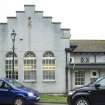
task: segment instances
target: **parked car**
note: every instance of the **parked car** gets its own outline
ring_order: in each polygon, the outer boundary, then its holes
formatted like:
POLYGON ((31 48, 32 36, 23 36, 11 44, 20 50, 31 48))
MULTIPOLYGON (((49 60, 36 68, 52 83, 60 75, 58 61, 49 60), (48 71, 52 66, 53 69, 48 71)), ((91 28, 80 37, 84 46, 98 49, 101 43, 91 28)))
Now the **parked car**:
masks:
POLYGON ((83 87, 69 91, 68 94, 67 100, 69 105, 105 105, 105 77, 101 77, 99 78, 94 82, 87 85, 83 87))
POLYGON ((16 105, 29 105, 33 104, 33 105, 35 104, 40 100, 39 93, 38 91, 28 88, 23 85, 15 80, 7 79, 0 79, 0 105, 5 104, 7 104, 11 105, 9 104, 16 105))

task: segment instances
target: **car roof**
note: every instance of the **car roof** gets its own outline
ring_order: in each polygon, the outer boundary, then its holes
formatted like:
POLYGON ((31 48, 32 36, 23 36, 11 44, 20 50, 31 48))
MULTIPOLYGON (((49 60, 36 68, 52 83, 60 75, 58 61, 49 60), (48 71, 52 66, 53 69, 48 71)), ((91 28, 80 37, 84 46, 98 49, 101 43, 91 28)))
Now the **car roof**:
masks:
POLYGON ((12 80, 14 79, 5 78, 1 78, 0 80, 10 82, 8 81, 12 80))

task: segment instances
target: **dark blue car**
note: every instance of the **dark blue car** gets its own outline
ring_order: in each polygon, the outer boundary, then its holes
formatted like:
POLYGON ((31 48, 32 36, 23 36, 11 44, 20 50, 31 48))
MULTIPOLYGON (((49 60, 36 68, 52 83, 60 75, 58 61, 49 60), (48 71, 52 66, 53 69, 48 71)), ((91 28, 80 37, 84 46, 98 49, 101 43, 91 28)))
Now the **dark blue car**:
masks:
POLYGON ((95 81, 87 85, 80 88, 75 89, 68 92, 68 98, 67 96, 68 105, 105 105, 105 76, 103 77, 98 78, 96 81, 95 81))
POLYGON ((15 80, 5 79, 0 79, 0 105, 4 104, 8 104, 11 105, 9 104, 16 105, 33 105, 35 104, 40 100, 39 93, 38 91, 28 88, 24 86, 20 83, 15 80))

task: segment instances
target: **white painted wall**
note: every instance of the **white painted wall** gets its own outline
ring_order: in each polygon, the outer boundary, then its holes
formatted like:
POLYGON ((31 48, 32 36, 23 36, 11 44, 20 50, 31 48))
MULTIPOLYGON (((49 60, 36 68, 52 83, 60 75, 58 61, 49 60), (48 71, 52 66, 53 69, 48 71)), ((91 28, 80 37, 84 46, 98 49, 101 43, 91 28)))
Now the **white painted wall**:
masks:
POLYGON ((8 21, 7 24, 0 24, 0 55, 3 55, 1 56, 0 57, 0 77, 5 77, 5 57, 6 53, 12 50, 11 32, 12 32, 13 28, 15 30, 17 35, 16 38, 15 47, 15 51, 18 57, 18 62, 19 76, 19 80, 25 84, 31 87, 39 90, 40 92, 45 93, 64 93, 65 91, 65 48, 68 47, 69 47, 69 30, 67 29, 61 29, 60 24, 61 23, 56 23, 52 22, 52 18, 50 17, 43 17, 43 12, 39 11, 35 11, 35 9, 34 5, 28 6, 30 5, 25 5, 25 10, 23 11, 17 11, 16 13, 16 17, 8 17, 8 21), (42 78, 43 78, 42 69, 42 59, 43 53, 46 51, 51 51, 54 53, 56 60, 56 80, 53 82, 44 82, 42 78), (24 74, 23 58, 26 51, 30 51, 30 50, 34 52, 36 54, 37 62, 37 81, 35 82, 24 82, 23 76, 24 74), (31 17, 32 22, 32 26, 29 32, 28 23, 28 17, 31 17), (29 34, 30 35, 32 36, 29 37, 29 34), (30 41, 29 40, 30 37, 30 41))
MULTIPOLYGON (((85 54, 81 55, 77 54, 79 55, 72 55, 70 56, 74 58, 74 63, 77 64, 81 64, 81 57, 84 57, 82 56, 87 57, 89 58, 89 63, 94 63, 92 64, 97 63, 105 63, 105 55, 96 55, 96 56, 93 54, 87 55, 85 54)), ((98 78, 100 76, 105 76, 105 71, 104 70, 96 69, 92 69, 90 70, 85 70, 85 84, 83 85, 85 85, 91 82, 91 78, 98 78), (95 72, 93 71, 97 72, 97 76, 95 77, 92 76, 92 72, 95 72)), ((72 82, 71 84, 70 71, 69 72, 69 89, 70 91, 71 87, 70 85, 72 84, 72 89, 77 87, 81 87, 80 86, 76 86, 75 83, 75 72, 76 70, 75 67, 73 71, 72 69, 72 82)))

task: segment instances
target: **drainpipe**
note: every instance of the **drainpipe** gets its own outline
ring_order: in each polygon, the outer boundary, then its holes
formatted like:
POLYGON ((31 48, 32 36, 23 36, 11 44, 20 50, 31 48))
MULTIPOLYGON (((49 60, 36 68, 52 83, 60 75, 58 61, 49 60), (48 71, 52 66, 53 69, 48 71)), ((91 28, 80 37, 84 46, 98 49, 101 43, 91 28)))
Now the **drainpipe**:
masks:
POLYGON ((67 58, 68 58, 67 54, 67 50, 65 48, 66 55, 66 61, 65 74, 65 85, 66 95, 68 92, 68 59, 67 58))

